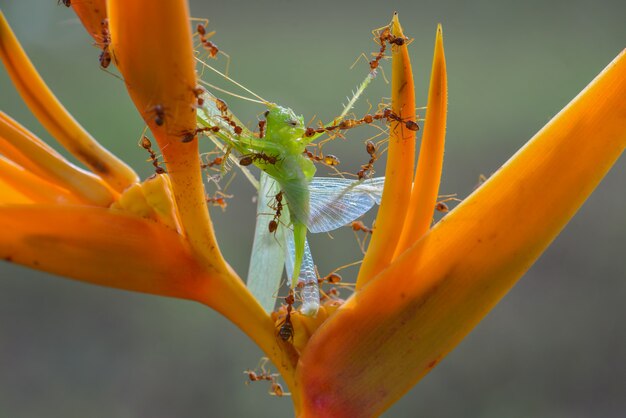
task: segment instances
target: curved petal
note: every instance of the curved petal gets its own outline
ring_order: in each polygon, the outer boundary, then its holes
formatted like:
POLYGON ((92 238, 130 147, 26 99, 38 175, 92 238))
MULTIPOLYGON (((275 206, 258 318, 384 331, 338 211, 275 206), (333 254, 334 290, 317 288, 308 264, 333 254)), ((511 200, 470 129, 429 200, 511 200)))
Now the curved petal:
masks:
POLYGON ((0 139, 9 144, 17 153, 21 154, 20 160, 28 161, 24 168, 34 167, 33 172, 41 177, 70 191, 78 198, 91 204, 105 207, 112 203, 114 199, 113 194, 100 178, 73 165, 64 158, 41 141, 33 134, 0 111, 0 139))
POLYGON ((22 48, 0 9, 0 56, 15 86, 30 109, 50 134, 79 160, 92 170, 115 190, 122 191, 129 185, 139 180, 133 170, 103 147, 74 119, 53 94, 38 73, 22 48))
MULTIPOLYGON (((55 204, 70 203, 79 204, 82 202, 66 190, 56 186, 56 185, 42 179, 9 160, 0 155, 0 179, 8 185, 34 202, 40 203, 55 204)), ((7 203, 13 203, 9 196, 5 196, 3 191, 0 191, 0 204, 7 203)))
POLYGON ((0 205, 7 204, 29 204, 34 202, 27 196, 16 189, 11 183, 7 182, 2 178, 0 178, 0 205))
POLYGON ((402 229, 401 238, 395 253, 394 258, 403 252, 425 234, 429 229, 432 223, 434 210, 437 200, 443 164, 447 111, 447 79, 442 30, 439 24, 437 31, 427 106, 427 111, 417 167, 414 179, 410 202, 404 227, 402 229))
MULTIPOLYGON (((379 211, 376 220, 375 234, 373 234, 357 278, 356 289, 358 290, 391 263, 400 237, 400 232, 403 228, 410 198, 414 169, 415 139, 415 132, 404 127, 402 123, 392 122, 389 129, 389 144, 384 189, 379 211)), ((414 85, 410 60, 406 43, 401 46, 393 46, 392 59, 392 111, 402 118, 415 119, 415 100, 414 85)), ((393 19, 392 26, 392 35, 399 37, 405 37, 396 14, 393 19)))
POLYGON ((377 416, 399 398, 456 346, 507 292, 548 246, 589 195, 626 147, 626 51, 624 51, 589 86, 481 187, 433 228, 428 234, 394 261, 392 265, 348 301, 313 336, 300 360, 297 376, 303 385, 303 417, 377 416))
POLYGON ((101 49, 104 48, 102 32, 103 22, 106 17, 106 0, 76 0, 71 2, 71 6, 85 28, 101 49))
POLYGON ((194 56, 187 3, 183 0, 168 0, 160 2, 157 8, 151 0, 109 0, 108 11, 114 61, 124 78, 130 95, 136 107, 154 134, 163 155, 171 181, 183 228, 194 248, 222 270, 228 270, 219 251, 206 204, 198 151, 198 141, 182 142, 182 138, 196 128, 196 111, 194 106, 196 81, 194 56), (151 30, 142 22, 149 22, 150 27, 159 29, 151 30))
POLYGON ((95 207, 39 205, 2 205, 0 209, 0 258, 37 269, 95 284, 146 293, 187 298, 193 298, 202 275, 189 247, 174 231, 153 222, 95 207))

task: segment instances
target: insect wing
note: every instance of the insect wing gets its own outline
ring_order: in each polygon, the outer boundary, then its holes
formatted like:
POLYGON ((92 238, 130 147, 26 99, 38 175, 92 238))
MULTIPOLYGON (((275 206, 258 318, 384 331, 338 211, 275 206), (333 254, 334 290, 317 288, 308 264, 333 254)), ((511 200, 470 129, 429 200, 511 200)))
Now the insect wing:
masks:
POLYGON ((247 286, 251 292, 267 312, 273 311, 285 261, 284 239, 285 229, 279 221, 276 233, 269 233, 268 223, 273 219, 273 215, 268 213, 269 202, 279 191, 278 185, 273 179, 261 171, 260 184, 260 190, 258 194, 257 218, 248 275, 247 286))
POLYGON ((308 225, 309 231, 315 233, 328 232, 348 224, 362 216, 376 204, 380 204, 384 183, 384 177, 369 179, 362 181, 356 181, 348 179, 315 177, 309 185, 310 199, 308 225))
POLYGON ((293 180, 280 182, 280 187, 285 195, 292 220, 297 220, 304 224, 306 224, 309 217, 309 206, 310 198, 308 186, 306 181, 302 179, 295 179, 293 180))
MULTIPOLYGON (((302 304, 300 311, 303 315, 310 316, 315 316, 319 310, 320 304, 320 298, 318 281, 313 260, 308 241, 305 241, 304 254, 298 282, 299 286, 302 286, 301 296, 302 300, 302 304)), ((295 259, 295 242, 293 232, 287 228, 285 230, 286 245, 285 258, 286 260, 285 267, 290 283, 295 259)))

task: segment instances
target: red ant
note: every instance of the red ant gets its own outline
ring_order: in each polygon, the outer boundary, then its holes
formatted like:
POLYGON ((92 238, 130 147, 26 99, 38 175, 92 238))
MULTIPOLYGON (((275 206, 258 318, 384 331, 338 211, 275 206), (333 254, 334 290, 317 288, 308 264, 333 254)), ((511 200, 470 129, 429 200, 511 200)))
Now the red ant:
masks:
POLYGON ((338 124, 325 127, 315 128, 310 127, 306 128, 304 135, 305 138, 309 138, 317 134, 328 133, 337 130, 346 130, 351 129, 362 124, 371 124, 376 120, 380 120, 384 119, 388 121, 395 121, 403 124, 408 129, 412 131, 419 131, 419 126, 415 121, 403 119, 392 111, 390 108, 386 108, 372 115, 367 113, 362 119, 347 119, 342 121, 338 124))
POLYGON ((220 111, 222 119, 223 119, 232 127, 235 134, 239 135, 243 132, 243 128, 233 121, 229 114, 228 109, 226 102, 220 99, 215 99, 217 109, 220 111))
POLYGON ((224 157, 220 156, 219 156, 211 160, 210 160, 205 163, 203 162, 200 167, 202 169, 211 168, 217 165, 222 165, 224 161, 224 157))
POLYGON ((384 56, 387 47, 387 43, 398 46, 405 45, 406 39, 401 37, 397 37, 392 34, 389 26, 386 26, 378 35, 378 41, 380 48, 378 53, 373 60, 369 62, 371 72, 377 69, 380 61, 384 56))
POLYGON ((162 174, 166 173, 165 169, 162 168, 159 164, 158 158, 156 154, 152 149, 152 145, 150 140, 144 135, 141 140, 141 144, 140 142, 141 147, 148 151, 150 155, 150 158, 157 174, 162 174))
MULTIPOLYGON (((106 18, 101 21, 101 37, 102 51, 99 57, 99 63, 102 68, 108 68, 111 62, 112 58, 110 53, 109 48, 111 41, 110 33, 108 26, 108 19, 106 18)), ((66 0, 69 4, 70 0, 66 0)), ((70 6, 66 4, 66 6, 70 6)))
POLYGON ((365 233, 373 234, 373 229, 366 226, 363 222, 359 221, 352 221, 351 226, 352 230, 356 232, 358 231, 362 231, 365 233))
POLYGON ((406 128, 412 131, 419 131, 419 125, 415 121, 403 119, 395 113, 389 108, 385 108, 380 111, 372 115, 367 113, 362 119, 358 120, 368 124, 372 123, 375 120, 380 120, 384 119, 388 121, 388 122, 393 121, 404 124, 406 128))
POLYGON ((266 370, 265 366, 270 359, 263 357, 257 367, 258 370, 259 366, 261 370, 259 374, 255 371, 248 369, 243 372, 248 377, 251 382, 262 381, 270 381, 274 382, 278 376, 277 374, 273 374, 266 370))
POLYGON ((370 141, 367 141, 366 146, 366 152, 370 155, 370 159, 367 164, 362 165, 360 170, 356 173, 359 180, 365 179, 366 174, 373 169, 373 166, 378 157, 376 153, 376 148, 375 144, 370 141))
POLYGON ((342 281, 342 276, 336 273, 330 273, 330 274, 323 278, 319 278, 318 280, 318 284, 322 284, 326 282, 330 284, 336 284, 342 281))
POLYGON ((207 132, 211 132, 216 133, 220 131, 220 128, 217 126, 213 126, 211 127, 197 128, 191 131, 184 131, 182 137, 181 142, 186 143, 193 141, 198 134, 200 133, 207 132))
POLYGON ((363 222, 359 221, 353 221, 350 226, 354 233, 358 244, 360 249, 362 253, 365 253, 365 248, 367 240, 367 236, 361 239, 357 233, 361 231, 369 235, 373 234, 373 229, 366 226, 363 222))
POLYGON ((283 207, 282 198, 283 200, 283 192, 281 191, 276 194, 275 199, 276 203, 272 207, 275 211, 274 218, 270 221, 268 225, 268 229, 270 233, 275 233, 278 228, 278 222, 282 213, 283 207))
POLYGON ((197 87, 193 89, 192 90, 197 102, 197 106, 199 107, 203 106, 204 102, 204 97, 203 99, 202 94, 206 91, 201 87, 197 87))
POLYGON ((258 122, 259 132, 259 137, 260 139, 264 138, 265 134, 266 120, 261 120, 258 122))
POLYGON ((461 200, 457 198, 456 199, 455 195, 449 195, 445 196, 441 196, 439 197, 444 197, 444 199, 436 203, 435 208, 438 212, 445 213, 449 212, 450 209, 446 203, 447 202, 451 201, 455 201, 459 202, 461 200))
POLYGON ((248 384, 249 382, 266 381, 271 382, 271 387, 269 393, 271 395, 280 397, 290 395, 290 393, 285 393, 283 389, 281 384, 277 382, 278 374, 276 373, 270 373, 265 367, 268 361, 268 358, 263 358, 260 363, 260 373, 249 369, 242 372, 250 379, 245 383, 248 384))
POLYGON ((154 121, 157 126, 161 126, 164 124, 166 115, 164 106, 160 104, 156 104, 151 110, 155 114, 154 121))
MULTIPOLYGON (((294 332, 293 325, 291 321, 291 314, 293 306, 295 302, 295 298, 292 289, 289 294, 286 298, 285 301, 287 304, 285 319, 283 321, 280 325, 278 332, 278 336, 285 342, 293 341, 294 336, 294 332)), ((281 395, 276 396, 282 396, 282 386, 281 389, 281 395)))
POLYGON ((207 197, 206 199, 207 203, 211 204, 215 206, 219 206, 223 211, 225 210, 228 204, 227 205, 226 199, 234 197, 231 195, 227 195, 222 192, 218 191, 217 191, 215 195, 212 197, 207 197))
POLYGON ((321 162, 329 166, 336 166, 340 164, 340 160, 335 156, 331 154, 324 155, 318 156, 309 151, 305 149, 304 152, 307 156, 310 159, 317 162, 321 162))
POLYGON ((263 162, 267 164, 273 165, 278 162, 278 157, 266 154, 261 152, 262 153, 257 153, 249 154, 245 155, 240 158, 239 163, 242 166, 248 166, 255 162, 255 161, 259 162, 263 162))
MULTIPOLYGON (((392 120, 405 125, 406 128, 412 131, 419 131, 419 125, 415 121, 409 120, 405 120, 396 114, 389 108, 385 108, 382 112, 382 118, 384 118, 388 121, 392 120)), ((372 117, 376 118, 379 114, 378 113, 372 117)))
POLYGON ((287 395, 289 395, 289 393, 285 393, 283 389, 281 384, 276 382, 273 382, 269 393, 274 396, 281 397, 287 395))
POLYGON ((215 34, 215 30, 207 34, 205 26, 201 24, 198 24, 196 29, 199 36, 200 41, 203 47, 208 51, 211 58, 215 58, 219 52, 218 47, 212 42, 207 39, 211 37, 215 34))

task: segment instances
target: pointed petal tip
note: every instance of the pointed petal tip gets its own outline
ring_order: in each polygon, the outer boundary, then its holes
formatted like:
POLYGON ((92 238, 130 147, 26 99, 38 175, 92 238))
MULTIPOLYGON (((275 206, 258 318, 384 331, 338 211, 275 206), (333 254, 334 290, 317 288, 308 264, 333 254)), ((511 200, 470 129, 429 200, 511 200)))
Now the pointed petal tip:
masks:
POLYGON ((399 21, 399 17, 398 11, 394 12, 391 24, 391 30, 393 35, 399 37, 405 36, 403 34, 402 27, 399 21))

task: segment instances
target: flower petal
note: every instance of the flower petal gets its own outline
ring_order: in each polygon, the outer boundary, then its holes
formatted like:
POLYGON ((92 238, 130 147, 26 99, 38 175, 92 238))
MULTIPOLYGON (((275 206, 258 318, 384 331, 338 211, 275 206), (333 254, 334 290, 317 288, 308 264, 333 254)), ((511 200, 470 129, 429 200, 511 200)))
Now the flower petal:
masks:
POLYGON ((411 193, 411 199, 401 238, 396 250, 394 258, 403 252, 425 234, 432 224, 434 208, 437 200, 443 162, 447 113, 447 79, 442 30, 441 25, 438 25, 428 99, 426 119, 423 133, 418 162, 411 193))
POLYGON ((189 298, 194 294, 202 277, 197 262, 193 259, 191 250, 175 232, 158 224, 132 216, 112 212, 104 208, 73 206, 29 205, 3 205, 0 209, 0 258, 63 276, 105 286, 161 295, 189 298))
MULTIPOLYGON (((29 198, 32 202, 54 204, 71 203, 78 204, 82 202, 66 190, 56 186, 56 185, 42 179, 2 156, 0 154, 0 177, 5 183, 29 198)), ((7 203, 16 203, 7 198, 0 191, 0 204, 7 203)))
POLYGON ((71 2, 71 6, 83 25, 87 31, 93 38, 101 49, 104 47, 103 41, 102 30, 103 21, 106 19, 106 0, 75 0, 71 2))
POLYGON ((392 265, 351 298, 313 336, 301 358, 297 376, 302 382, 304 394, 303 417, 377 416, 407 391, 457 345, 506 293, 541 254, 582 204, 626 147, 626 51, 623 51, 589 86, 481 187, 433 228, 429 233, 394 261, 392 265))
POLYGON ((132 169, 100 145, 68 112, 49 89, 28 58, 11 29, 1 10, 0 13, 0 56, 15 86, 32 112, 53 137, 79 160, 92 170, 115 190, 122 191, 129 185, 137 181, 137 176, 132 169))
POLYGON ((0 138, 20 154, 21 158, 29 161, 28 166, 36 166, 36 171, 42 178, 69 190, 80 200, 100 206, 107 206, 115 200, 113 194, 100 178, 73 165, 38 139, 30 132, 9 117, 5 113, 0 111, 0 138))
POLYGON ((7 204, 28 204, 33 203, 33 200, 28 197, 16 189, 12 184, 7 182, 2 178, 0 176, 0 205, 7 204))
MULTIPOLYGON (((387 164, 385 175, 386 180, 379 211, 376 219, 375 230, 360 268, 356 286, 357 290, 368 282, 391 263, 404 223, 410 199, 414 166, 415 142, 415 132, 404 127, 402 123, 392 121, 389 128, 389 142, 387 164)), ((402 46, 392 46, 392 111, 402 118, 415 119, 415 102, 414 85, 410 60, 406 42, 402 46)), ((395 13, 392 24, 392 35, 399 37, 405 36, 395 13)))
POLYGON ((157 8, 152 0, 109 0, 108 5, 109 26, 112 40, 111 47, 116 64, 123 76, 133 102, 157 139, 169 173, 183 228, 194 248, 205 256, 207 260, 225 271, 229 270, 219 251, 207 208, 198 152, 198 140, 182 143, 183 136, 195 130, 196 118, 194 90, 196 86, 195 64, 187 2, 183 0, 169 0, 160 2, 157 8))

